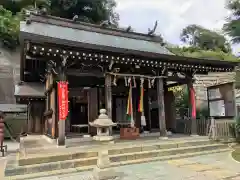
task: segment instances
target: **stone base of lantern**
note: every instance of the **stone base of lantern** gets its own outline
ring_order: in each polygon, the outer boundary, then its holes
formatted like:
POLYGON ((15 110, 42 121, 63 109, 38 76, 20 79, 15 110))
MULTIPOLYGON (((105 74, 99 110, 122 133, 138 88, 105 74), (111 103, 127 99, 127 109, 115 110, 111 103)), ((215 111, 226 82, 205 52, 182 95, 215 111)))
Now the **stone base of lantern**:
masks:
POLYGON ((112 136, 105 136, 97 135, 93 137, 94 140, 99 141, 111 141, 115 138, 112 136))
POLYGON ((99 169, 101 168, 96 167, 93 171, 93 176, 95 180, 112 180, 119 176, 119 173, 118 173, 111 168, 99 169))
POLYGON ((111 166, 110 160, 108 154, 108 150, 103 150, 105 149, 101 150, 100 151, 98 154, 98 159, 96 168, 93 171, 93 176, 95 180, 112 180, 120 176, 120 173, 115 171, 111 166))

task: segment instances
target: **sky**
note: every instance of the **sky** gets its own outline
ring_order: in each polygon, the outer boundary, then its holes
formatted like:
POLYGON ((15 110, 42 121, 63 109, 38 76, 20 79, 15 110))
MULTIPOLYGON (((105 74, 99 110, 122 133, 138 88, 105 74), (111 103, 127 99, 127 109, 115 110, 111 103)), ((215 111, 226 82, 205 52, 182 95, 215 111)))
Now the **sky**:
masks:
MULTIPOLYGON (((117 4, 116 10, 120 16, 120 25, 126 27, 130 25, 135 31, 144 33, 148 32, 148 28, 152 28, 156 20, 158 20, 158 25, 156 33, 160 33, 167 42, 180 45, 182 44, 179 38, 182 29, 187 26, 191 24, 197 24, 209 29, 222 33, 221 29, 224 23, 226 18, 230 13, 225 7, 226 3, 226 0, 116 0, 117 4)), ((233 47, 234 53, 237 53, 238 48, 235 44, 233 47)))

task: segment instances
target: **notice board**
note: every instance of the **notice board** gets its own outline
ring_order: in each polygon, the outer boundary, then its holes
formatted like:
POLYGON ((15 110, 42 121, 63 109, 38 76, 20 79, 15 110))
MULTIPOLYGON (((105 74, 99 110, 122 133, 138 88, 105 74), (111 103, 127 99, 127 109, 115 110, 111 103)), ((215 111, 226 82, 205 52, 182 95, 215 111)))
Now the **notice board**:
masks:
POLYGON ((208 98, 209 116, 212 117, 219 118, 234 117, 235 115, 236 108, 235 100, 234 83, 224 83, 226 84, 222 84, 208 87, 207 90, 208 98))

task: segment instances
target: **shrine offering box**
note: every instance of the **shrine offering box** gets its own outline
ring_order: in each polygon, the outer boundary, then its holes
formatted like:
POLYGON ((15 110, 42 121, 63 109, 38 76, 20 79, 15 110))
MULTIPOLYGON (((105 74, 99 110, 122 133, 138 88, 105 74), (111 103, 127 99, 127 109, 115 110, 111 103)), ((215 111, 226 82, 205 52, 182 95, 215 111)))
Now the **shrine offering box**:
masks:
POLYGON ((138 138, 139 136, 139 128, 135 128, 136 127, 132 128, 120 128, 120 139, 133 140, 138 138))

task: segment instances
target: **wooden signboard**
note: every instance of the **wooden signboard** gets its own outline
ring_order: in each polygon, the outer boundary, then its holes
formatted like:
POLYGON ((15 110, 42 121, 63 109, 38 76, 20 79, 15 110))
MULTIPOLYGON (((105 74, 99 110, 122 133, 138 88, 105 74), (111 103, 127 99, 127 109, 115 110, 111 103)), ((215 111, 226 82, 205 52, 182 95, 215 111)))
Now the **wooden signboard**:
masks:
POLYGON ((222 84, 208 87, 207 90, 208 98, 209 116, 212 117, 219 118, 234 117, 235 115, 236 107, 234 87, 234 83, 224 83, 226 84, 222 84))

